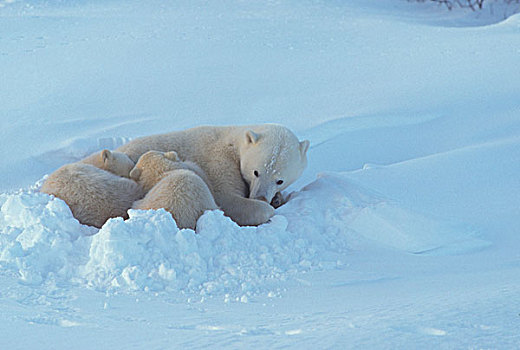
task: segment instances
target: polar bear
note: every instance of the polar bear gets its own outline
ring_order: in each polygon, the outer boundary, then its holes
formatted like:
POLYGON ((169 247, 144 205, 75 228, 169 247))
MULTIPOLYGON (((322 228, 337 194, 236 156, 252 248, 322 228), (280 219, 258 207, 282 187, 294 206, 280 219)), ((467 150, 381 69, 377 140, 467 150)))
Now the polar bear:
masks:
POLYGON ((110 172, 116 175, 128 178, 130 172, 133 168, 135 166, 135 162, 130 159, 126 154, 120 152, 112 151, 105 149, 99 152, 96 152, 85 158, 81 162, 86 164, 90 164, 96 167, 110 172))
POLYGON ((130 173, 131 178, 139 183, 143 189, 149 191, 143 199, 136 201, 132 207, 134 209, 158 209, 163 208, 172 214, 179 228, 190 228, 195 230, 197 219, 207 210, 218 209, 211 192, 204 179, 205 175, 198 165, 191 162, 181 162, 175 152, 169 152, 149 151, 140 157, 134 168, 130 173))
POLYGON ((79 162, 65 165, 54 172, 46 179, 40 191, 62 199, 68 204, 74 216, 80 223, 100 228, 109 218, 118 217, 128 218, 127 211, 137 199, 143 198, 144 192, 140 185, 130 179, 118 176, 89 164, 79 162))
POLYGON ((208 179, 208 184, 213 191, 215 202, 232 220, 242 226, 257 225, 267 222, 274 214, 274 208, 269 204, 275 195, 289 186, 301 175, 307 164, 306 154, 309 147, 309 141, 305 140, 300 142, 290 130, 283 126, 275 124, 264 124, 247 126, 203 126, 180 131, 137 138, 115 150, 124 153, 134 162, 147 151, 154 150, 166 152, 175 150, 181 159, 193 162, 202 168, 208 179))

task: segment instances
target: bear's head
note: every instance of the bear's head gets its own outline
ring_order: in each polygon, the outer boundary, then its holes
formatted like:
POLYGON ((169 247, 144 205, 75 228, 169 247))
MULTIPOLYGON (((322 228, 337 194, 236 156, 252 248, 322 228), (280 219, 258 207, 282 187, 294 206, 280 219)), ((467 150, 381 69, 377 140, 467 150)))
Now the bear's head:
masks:
POLYGON ((139 183, 147 193, 158 181, 160 181, 165 173, 176 168, 175 165, 180 161, 176 152, 149 151, 140 156, 134 168, 130 172, 130 178, 139 183))
POLYGON ((305 140, 300 142, 292 132, 281 125, 268 124, 264 125, 246 128, 242 136, 242 143, 240 147, 240 164, 242 177, 249 186, 249 198, 264 200, 270 203, 276 193, 285 189, 300 177, 307 164, 307 158, 306 154, 309 147, 309 141, 305 140))
POLYGON ((112 151, 105 149, 100 153, 99 157, 101 157, 102 168, 116 175, 123 177, 130 177, 129 174, 133 168, 135 164, 126 154, 116 151, 112 151))
POLYGON ((178 155, 175 151, 166 152, 154 151, 148 151, 140 157, 134 167, 130 172, 130 178, 139 183, 147 193, 156 183, 160 181, 167 172, 181 169, 193 171, 198 175, 208 184, 207 177, 200 167, 194 163, 189 161, 181 161, 178 155))

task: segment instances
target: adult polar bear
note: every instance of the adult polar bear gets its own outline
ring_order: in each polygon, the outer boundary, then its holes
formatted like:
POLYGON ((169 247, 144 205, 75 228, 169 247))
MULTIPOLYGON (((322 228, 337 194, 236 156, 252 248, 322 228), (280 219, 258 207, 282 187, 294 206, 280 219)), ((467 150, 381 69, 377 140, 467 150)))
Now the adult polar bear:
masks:
POLYGON ((117 151, 124 153, 136 163, 140 156, 151 150, 166 152, 175 151, 183 161, 191 161, 199 165, 206 174, 216 202, 226 215, 240 225, 257 225, 267 222, 274 214, 274 208, 269 204, 277 192, 284 190, 300 176, 307 164, 306 154, 310 143, 306 140, 300 142, 290 130, 283 126, 275 124, 265 124, 246 126, 204 126, 163 134, 142 137, 134 140, 118 148, 117 151))

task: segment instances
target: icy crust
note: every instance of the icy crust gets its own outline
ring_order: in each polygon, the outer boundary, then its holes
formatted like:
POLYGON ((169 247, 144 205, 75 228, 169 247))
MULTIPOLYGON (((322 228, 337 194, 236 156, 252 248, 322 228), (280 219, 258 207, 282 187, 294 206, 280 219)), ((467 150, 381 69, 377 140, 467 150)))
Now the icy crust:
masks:
POLYGON ((419 215, 358 186, 342 174, 323 174, 315 181, 294 195, 288 203, 280 208, 269 223, 256 227, 239 227, 219 210, 206 212, 197 222, 197 232, 187 229, 179 230, 170 214, 163 210, 129 210, 129 220, 118 218, 109 220, 99 231, 79 224, 63 201, 35 191, 0 195, 0 265, 18 274, 24 283, 40 284, 49 279, 65 283, 78 283, 102 291, 178 291, 203 295, 229 295, 246 297, 269 291, 270 282, 289 279, 294 273, 319 269, 331 269, 343 266, 351 250, 369 249, 375 245, 417 253, 460 253, 487 244, 464 231, 419 215))

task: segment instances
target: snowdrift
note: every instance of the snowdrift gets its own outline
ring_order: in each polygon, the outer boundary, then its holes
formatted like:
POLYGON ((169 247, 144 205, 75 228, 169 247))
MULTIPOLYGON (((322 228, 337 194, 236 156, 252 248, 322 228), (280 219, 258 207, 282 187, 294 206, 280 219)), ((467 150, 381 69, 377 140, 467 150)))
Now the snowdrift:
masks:
POLYGON ((129 220, 118 218, 111 219, 99 230, 79 224, 63 201, 32 189, 13 194, 0 194, 0 264, 18 274, 23 283, 39 285, 50 279, 60 283, 84 285, 100 291, 162 291, 206 295, 223 295, 243 300, 258 294, 277 295, 280 291, 270 289, 270 281, 288 280, 296 273, 314 270, 343 268, 351 250, 366 249, 380 245, 415 254, 446 254, 465 251, 486 246, 486 242, 476 238, 472 232, 439 222, 404 208, 357 185, 343 173, 320 174, 318 179, 294 194, 289 202, 280 208, 270 222, 258 227, 240 227, 219 211, 208 211, 198 221, 197 232, 187 229, 179 230, 170 214, 163 210, 129 210, 129 220))

